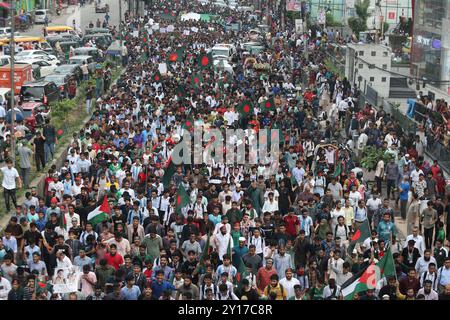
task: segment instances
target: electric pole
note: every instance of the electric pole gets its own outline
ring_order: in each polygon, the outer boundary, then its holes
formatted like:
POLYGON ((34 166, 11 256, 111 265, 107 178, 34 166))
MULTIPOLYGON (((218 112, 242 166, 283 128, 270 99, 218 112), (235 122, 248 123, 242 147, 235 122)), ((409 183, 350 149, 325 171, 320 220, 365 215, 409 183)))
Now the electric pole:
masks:
POLYGON ((11 116, 11 157, 13 162, 13 166, 15 166, 16 151, 15 144, 15 122, 16 118, 15 107, 15 87, 14 66, 15 44, 14 40, 15 24, 15 17, 14 13, 15 7, 15 1, 11 0, 11 23, 10 46, 10 68, 11 94, 10 98, 11 116))

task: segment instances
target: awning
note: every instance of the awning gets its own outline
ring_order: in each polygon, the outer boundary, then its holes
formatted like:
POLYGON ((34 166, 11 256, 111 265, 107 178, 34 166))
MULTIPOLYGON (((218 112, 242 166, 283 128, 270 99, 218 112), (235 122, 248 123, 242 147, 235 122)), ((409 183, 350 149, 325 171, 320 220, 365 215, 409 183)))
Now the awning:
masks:
POLYGON ((6 2, 0 2, 0 8, 3 8, 10 9, 10 4, 6 2))

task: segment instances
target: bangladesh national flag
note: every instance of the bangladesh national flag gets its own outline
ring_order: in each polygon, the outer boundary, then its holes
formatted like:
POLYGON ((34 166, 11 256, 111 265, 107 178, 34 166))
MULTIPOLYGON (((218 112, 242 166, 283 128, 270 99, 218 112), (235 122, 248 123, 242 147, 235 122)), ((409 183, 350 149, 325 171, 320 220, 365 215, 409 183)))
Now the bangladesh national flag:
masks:
POLYGON ((199 87, 203 82, 203 76, 201 74, 197 73, 197 74, 192 75, 191 82, 192 85, 196 87, 199 87))
POLYGON ((212 53, 204 53, 199 55, 198 60, 199 66, 202 68, 208 68, 212 67, 213 63, 213 58, 212 53))
POLYGON ((184 85, 182 84, 180 84, 177 88, 176 92, 177 96, 181 97, 185 97, 186 95, 186 89, 184 85))
POLYGON ((377 288, 379 281, 385 277, 394 276, 396 275, 394 262, 392 254, 389 248, 385 253, 383 257, 376 264, 373 262, 366 268, 351 278, 342 285, 342 293, 345 300, 353 300, 355 294, 363 292, 370 288, 375 289, 377 288))
POLYGON ((183 48, 179 48, 174 52, 169 54, 168 61, 171 62, 181 62, 183 60, 184 50, 183 48))
POLYGON ((181 209, 185 207, 190 204, 190 198, 186 191, 184 187, 180 184, 179 188, 178 189, 175 203, 176 207, 176 211, 175 212, 179 215, 181 215, 181 209))
POLYGON ((235 279, 235 285, 236 283, 239 289, 241 288, 241 281, 243 280, 243 276, 246 271, 246 267, 243 261, 242 257, 239 257, 237 263, 237 265, 233 265, 236 267, 237 271, 235 279))
POLYGON ((153 81, 156 82, 161 82, 162 78, 161 73, 160 75, 159 69, 153 76, 153 81))
POLYGON ((144 45, 148 46, 150 41, 148 33, 145 31, 144 33, 143 31, 143 36, 142 40, 144 44, 144 45))
POLYGON ((253 113, 253 107, 251 102, 249 101, 244 101, 244 102, 240 104, 238 108, 238 112, 242 115, 246 117, 252 115, 253 113))
POLYGON ((357 243, 362 243, 368 238, 371 236, 371 232, 369 223, 367 218, 355 232, 353 236, 350 240, 350 243, 348 249, 348 253, 351 254, 355 247, 357 243))
POLYGON ((275 103, 273 97, 271 98, 266 100, 260 103, 260 107, 262 112, 267 112, 276 110, 275 109, 275 103))
POLYGON ((162 178, 162 181, 164 188, 167 188, 171 181, 175 172, 175 166, 172 161, 172 158, 170 157, 167 162, 164 170, 164 174, 162 178))
POLYGON ((92 223, 93 226, 104 221, 104 220, 109 218, 111 212, 110 209, 107 197, 105 194, 102 204, 94 210, 89 213, 87 218, 88 222, 92 223))
POLYGON ((194 118, 193 120, 192 116, 188 116, 187 118, 182 125, 182 128, 187 130, 190 131, 194 126, 194 118))

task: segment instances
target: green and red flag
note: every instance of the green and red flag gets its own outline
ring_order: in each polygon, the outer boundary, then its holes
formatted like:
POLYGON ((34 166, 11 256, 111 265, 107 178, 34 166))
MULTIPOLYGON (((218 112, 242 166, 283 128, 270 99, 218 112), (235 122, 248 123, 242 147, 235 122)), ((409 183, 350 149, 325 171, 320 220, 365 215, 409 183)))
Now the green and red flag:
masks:
POLYGON ((176 92, 177 96, 181 97, 185 97, 186 95, 186 90, 185 85, 181 84, 177 87, 176 92))
POLYGON ((143 34, 142 40, 144 44, 148 46, 150 42, 150 41, 149 37, 148 32, 144 31, 143 34))
POLYGON ((157 72, 153 74, 153 81, 156 82, 160 82, 162 81, 162 77, 160 71, 159 73, 159 69, 157 72))
POLYGON ((393 258, 392 253, 390 249, 386 250, 383 256, 377 263, 373 262, 371 264, 348 280, 342 285, 342 294, 345 300, 353 300, 355 295, 364 292, 368 289, 373 289, 380 288, 379 281, 385 277, 396 276, 395 264, 393 258))
POLYGON ((368 238, 371 236, 371 232, 369 223, 367 219, 356 229, 356 230, 353 236, 350 240, 348 251, 349 254, 353 254, 352 253, 357 243, 362 243, 368 238))
POLYGON ((275 102, 273 98, 274 97, 272 97, 260 103, 260 107, 262 112, 264 112, 275 111, 276 107, 275 106, 275 102))
POLYGON ((203 76, 199 73, 195 73, 197 74, 192 75, 191 80, 191 84, 196 87, 199 87, 203 82, 203 76))
POLYGON ((213 58, 212 53, 203 53, 198 56, 198 63, 200 68, 209 68, 213 66, 213 58))
POLYGON ((188 116, 184 122, 183 121, 182 128, 187 130, 189 131, 193 129, 192 128, 194 127, 194 120, 192 116, 188 116))
POLYGON ((242 115, 246 117, 249 116, 253 114, 253 106, 251 102, 247 100, 241 103, 238 108, 238 112, 242 115))
POLYGON ((171 156, 168 160, 164 169, 164 174, 161 181, 165 189, 166 188, 169 186, 175 172, 175 166, 172 161, 172 160, 171 156))
POLYGON ((89 222, 94 226, 99 223, 101 223, 109 218, 111 214, 111 212, 107 197, 105 194, 102 204, 88 214, 87 218, 88 222, 89 222))
POLYGON ((180 185, 177 192, 176 199, 175 203, 176 209, 175 211, 177 215, 181 215, 181 209, 189 205, 190 203, 190 198, 186 191, 184 187, 180 183, 180 185))
POLYGON ((179 48, 174 52, 170 53, 168 59, 169 62, 181 62, 183 59, 184 54, 184 50, 183 48, 179 48))

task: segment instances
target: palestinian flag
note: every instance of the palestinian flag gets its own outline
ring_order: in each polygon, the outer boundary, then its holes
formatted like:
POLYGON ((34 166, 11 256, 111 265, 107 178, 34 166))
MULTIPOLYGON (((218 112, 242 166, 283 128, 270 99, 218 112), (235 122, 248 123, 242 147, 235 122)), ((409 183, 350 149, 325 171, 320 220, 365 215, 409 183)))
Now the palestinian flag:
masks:
POLYGON ((164 174, 162 178, 162 181, 164 188, 167 188, 171 181, 175 172, 175 166, 172 161, 172 158, 170 157, 167 162, 166 166, 164 170, 164 174))
POLYGON ((342 285, 342 293, 345 300, 353 300, 355 294, 363 292, 370 288, 375 289, 377 288, 379 281, 385 277, 394 276, 396 275, 394 262, 392 254, 389 248, 385 253, 383 257, 376 264, 373 262, 366 268, 351 278, 342 285))
POLYGON ((276 107, 275 108, 275 103, 273 97, 271 98, 266 100, 260 103, 260 107, 262 112, 266 112, 275 111, 276 107))
POLYGON ((159 69, 153 76, 153 78, 152 78, 154 82, 161 82, 162 78, 161 73, 160 75, 159 69))
POLYGON ((191 84, 196 87, 199 87, 203 82, 203 76, 201 74, 197 73, 197 74, 192 75, 191 80, 191 84))
POLYGON ((194 126, 194 118, 193 120, 192 116, 188 116, 187 118, 182 125, 182 128, 187 130, 190 131, 194 126))
POLYGON ((201 69, 202 68, 208 68, 212 67, 213 63, 213 58, 212 53, 207 53, 209 54, 204 53, 202 54, 200 54, 198 58, 198 63, 201 69))
POLYGON ((361 225, 355 232, 354 236, 350 239, 350 243, 348 249, 348 253, 351 254, 355 247, 357 243, 363 243, 365 240, 371 236, 371 232, 369 223, 367 219, 361 225))
POLYGON ((243 116, 245 117, 249 116, 253 114, 253 107, 250 101, 244 101, 244 102, 240 104, 238 108, 238 112, 243 116))
POLYGON ((107 196, 104 196, 103 202, 101 206, 98 207, 94 210, 89 213, 87 218, 88 222, 92 223, 93 225, 94 226, 99 223, 103 222, 104 220, 109 218, 111 212, 110 209, 108 201, 107 196))
POLYGON ((183 60, 184 50, 183 48, 179 48, 174 52, 169 54, 168 61, 171 62, 181 62, 183 60))
POLYGON ((175 212, 179 215, 181 215, 181 209, 185 207, 190 204, 190 198, 186 191, 184 187, 180 184, 179 188, 178 188, 176 200, 175 202, 176 208, 175 212))

